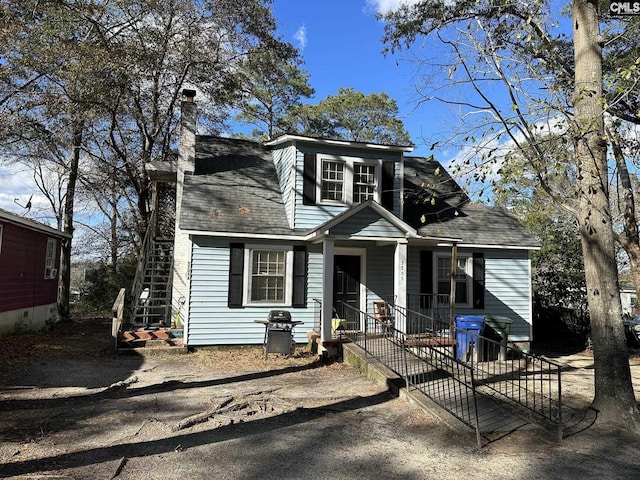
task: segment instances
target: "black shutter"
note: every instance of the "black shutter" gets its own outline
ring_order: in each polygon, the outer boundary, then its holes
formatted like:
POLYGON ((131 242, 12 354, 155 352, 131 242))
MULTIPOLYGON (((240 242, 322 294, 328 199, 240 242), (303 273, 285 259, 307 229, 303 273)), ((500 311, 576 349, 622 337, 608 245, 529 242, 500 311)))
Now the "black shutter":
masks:
POLYGON ((387 161, 382 162, 381 195, 381 205, 391 212, 393 210, 394 202, 394 184, 395 162, 387 161))
POLYGON ((473 253, 473 309, 484 309, 485 285, 485 266, 484 255, 481 253, 473 253))
POLYGON ((314 205, 316 202, 316 154, 309 153, 305 153, 304 156, 303 185, 303 205, 314 205))
POLYGON ((306 307, 307 299, 307 251, 305 246, 293 246, 293 252, 294 256, 293 261, 293 290, 292 307, 306 307))
POLYGON ((237 308, 242 307, 243 299, 243 283, 244 261, 244 244, 240 243, 230 243, 229 275, 228 306, 230 308, 237 308))

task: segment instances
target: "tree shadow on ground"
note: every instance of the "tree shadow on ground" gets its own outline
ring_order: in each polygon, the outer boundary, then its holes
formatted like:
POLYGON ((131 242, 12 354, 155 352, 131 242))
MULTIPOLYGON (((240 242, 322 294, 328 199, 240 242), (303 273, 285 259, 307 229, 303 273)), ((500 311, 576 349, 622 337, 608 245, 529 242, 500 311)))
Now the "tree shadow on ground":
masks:
POLYGON ((366 397, 359 397, 315 408, 300 408, 284 414, 243 423, 227 425, 213 430, 183 434, 151 441, 94 448, 56 455, 40 459, 6 463, 0 467, 0 475, 25 475, 42 471, 75 468, 126 458, 142 457, 166 453, 175 452, 177 448, 184 449, 238 439, 267 432, 273 434, 282 429, 312 421, 331 413, 358 410, 390 401, 394 396, 390 391, 386 391, 366 397))

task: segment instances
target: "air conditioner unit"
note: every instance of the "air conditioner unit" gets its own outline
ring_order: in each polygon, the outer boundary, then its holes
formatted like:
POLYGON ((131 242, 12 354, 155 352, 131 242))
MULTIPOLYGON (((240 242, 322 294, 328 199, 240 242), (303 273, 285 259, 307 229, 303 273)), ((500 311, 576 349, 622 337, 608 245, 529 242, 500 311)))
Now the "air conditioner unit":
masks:
POLYGON ((57 269, 53 268, 55 269, 51 269, 50 272, 49 278, 55 278, 57 275, 57 269))

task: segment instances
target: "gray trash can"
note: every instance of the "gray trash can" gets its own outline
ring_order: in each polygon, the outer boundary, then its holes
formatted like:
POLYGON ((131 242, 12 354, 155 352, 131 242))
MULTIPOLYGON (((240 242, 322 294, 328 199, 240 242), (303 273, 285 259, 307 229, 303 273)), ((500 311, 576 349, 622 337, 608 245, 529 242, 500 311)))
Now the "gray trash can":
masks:
POLYGON ((500 360, 505 361, 507 357, 507 344, 511 326, 513 321, 510 317, 486 315, 485 317, 485 324, 495 332, 500 339, 501 346, 500 349, 500 360))

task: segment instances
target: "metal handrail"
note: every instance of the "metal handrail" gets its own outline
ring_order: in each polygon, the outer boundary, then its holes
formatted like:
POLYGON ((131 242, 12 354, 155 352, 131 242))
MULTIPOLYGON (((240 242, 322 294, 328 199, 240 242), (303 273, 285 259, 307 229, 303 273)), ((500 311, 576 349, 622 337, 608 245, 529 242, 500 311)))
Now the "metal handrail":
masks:
POLYGON ((412 310, 431 317, 435 319, 447 319, 450 314, 450 305, 449 294, 435 294, 413 293, 407 293, 407 306, 412 310))
POLYGON ((322 300, 321 300, 317 298, 313 298, 314 306, 314 320, 313 329, 318 331, 321 327, 322 315, 322 300))
POLYGON ((368 354, 385 365, 404 379, 407 388, 417 389, 464 423, 475 430, 478 446, 482 447, 473 370, 470 366, 457 361, 443 349, 431 346, 412 344, 411 337, 400 330, 394 324, 384 321, 347 304, 341 303, 346 318, 346 325, 345 335, 364 350, 368 354))
POLYGON ((556 426, 558 430, 558 438, 562 440, 562 410, 561 365, 540 356, 535 355, 516 347, 475 332, 454 326, 452 330, 449 324, 408 309, 389 304, 390 309, 396 319, 396 324, 405 324, 411 329, 413 335, 428 334, 447 336, 453 339, 463 339, 468 347, 466 352, 457 349, 456 359, 470 366, 474 373, 476 390, 498 394, 533 413, 538 417, 556 426))
POLYGON ((384 363, 390 359, 392 364, 387 366, 398 373, 403 370, 397 365, 398 359, 385 350, 379 339, 384 338, 404 347, 411 344, 413 349, 419 348, 419 358, 435 358, 438 362, 455 361, 456 367, 447 367, 453 376, 460 374, 459 379, 475 392, 483 392, 493 395, 497 394, 557 428, 558 439, 562 439, 562 407, 561 366, 547 359, 480 334, 471 330, 466 330, 415 311, 388 303, 388 310, 395 323, 382 327, 375 317, 348 305, 342 304, 348 315, 345 335, 369 352, 381 351, 381 355, 372 355, 384 363), (446 339, 456 340, 455 354, 448 351, 446 339))

